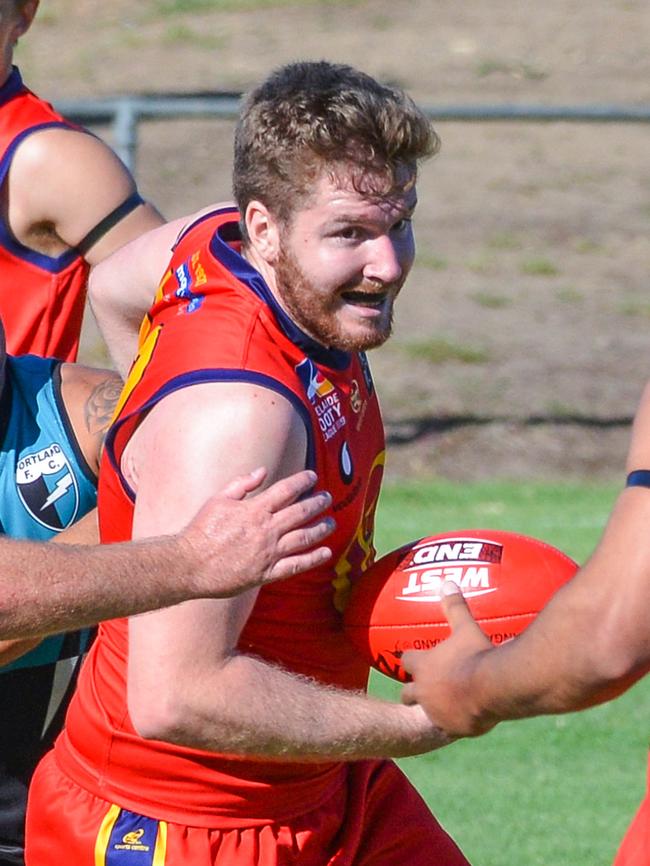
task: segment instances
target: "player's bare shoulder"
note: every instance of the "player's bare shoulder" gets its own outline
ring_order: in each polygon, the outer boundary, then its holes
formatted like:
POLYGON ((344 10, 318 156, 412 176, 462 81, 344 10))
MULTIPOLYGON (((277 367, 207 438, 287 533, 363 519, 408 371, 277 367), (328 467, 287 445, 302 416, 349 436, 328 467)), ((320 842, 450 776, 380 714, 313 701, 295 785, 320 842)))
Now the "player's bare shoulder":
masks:
POLYGON ((58 255, 76 244, 135 189, 134 181, 117 156, 103 141, 85 130, 63 127, 51 127, 32 133, 19 145, 12 159, 9 175, 11 191, 8 200, 8 217, 12 232, 22 243, 48 255, 58 255))
MULTIPOLYGON (((109 170, 114 169, 119 176, 125 175, 123 164, 111 148, 101 139, 85 129, 79 127, 62 125, 48 127, 34 131, 19 144, 12 159, 11 174, 19 178, 25 173, 49 173, 49 185, 56 185, 58 177, 81 175, 87 170, 88 176, 97 176, 98 169, 109 170)), ((127 182, 133 186, 133 180, 126 173, 127 182)))
POLYGON ((104 438, 109 427, 123 386, 122 380, 117 373, 111 370, 91 368, 78 364, 61 364, 61 395, 78 443, 92 469, 98 468, 104 438))
POLYGON ((285 396, 251 382, 212 381, 181 388, 165 396, 150 410, 134 432, 124 450, 122 458, 122 472, 133 490, 139 490, 139 478, 148 475, 158 478, 161 465, 183 465, 184 476, 198 485, 213 469, 227 467, 226 478, 246 472, 257 466, 267 467, 271 481, 302 469, 306 466, 307 436, 304 420, 285 396))

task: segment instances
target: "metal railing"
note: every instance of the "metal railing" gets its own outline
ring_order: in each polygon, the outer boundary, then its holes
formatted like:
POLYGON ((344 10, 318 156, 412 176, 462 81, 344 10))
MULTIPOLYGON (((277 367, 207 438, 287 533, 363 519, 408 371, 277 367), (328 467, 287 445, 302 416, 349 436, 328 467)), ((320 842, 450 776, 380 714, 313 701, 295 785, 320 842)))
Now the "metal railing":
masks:
MULTIPOLYGON (((122 96, 109 99, 87 100, 61 100, 55 107, 69 119, 84 125, 112 125, 113 148, 131 171, 135 169, 138 139, 138 125, 141 120, 164 120, 186 118, 204 118, 235 119, 239 112, 241 93, 208 93, 198 94, 122 96)), ((583 105, 577 106, 521 105, 515 104, 487 105, 444 105, 423 107, 429 117, 437 121, 461 121, 465 122, 488 121, 634 123, 646 123, 650 121, 650 106, 583 105)))

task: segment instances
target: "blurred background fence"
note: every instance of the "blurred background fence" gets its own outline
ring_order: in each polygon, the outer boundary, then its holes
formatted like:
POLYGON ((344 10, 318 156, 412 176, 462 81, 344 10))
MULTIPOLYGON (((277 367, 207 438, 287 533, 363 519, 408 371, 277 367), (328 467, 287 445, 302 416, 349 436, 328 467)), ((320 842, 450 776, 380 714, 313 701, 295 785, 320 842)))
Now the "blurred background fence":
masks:
MULTIPOLYGON (((239 109, 241 93, 218 93, 184 94, 180 93, 167 95, 149 94, 124 96, 108 99, 59 101, 56 108, 72 120, 83 125, 109 125, 114 148, 126 165, 133 171, 137 168, 138 124, 144 120, 161 120, 197 118, 236 119, 239 109)), ((494 104, 490 105, 452 105, 424 106, 424 110, 435 121, 511 121, 544 122, 646 123, 650 121, 650 106, 585 105, 567 106, 494 104)))

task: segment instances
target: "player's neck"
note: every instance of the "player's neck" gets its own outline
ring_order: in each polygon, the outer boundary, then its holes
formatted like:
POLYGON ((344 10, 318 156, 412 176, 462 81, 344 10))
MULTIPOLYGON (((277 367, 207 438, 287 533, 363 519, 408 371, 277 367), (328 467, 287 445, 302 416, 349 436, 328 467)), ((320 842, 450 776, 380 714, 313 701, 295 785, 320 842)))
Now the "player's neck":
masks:
POLYGON ((4 85, 11 74, 13 68, 14 62, 15 49, 17 41, 16 30, 16 23, 12 20, 0 20, 0 86, 4 85))
POLYGON ((264 280, 270 291, 278 303, 283 307, 282 300, 278 293, 275 272, 272 266, 260 255, 256 251, 250 244, 247 248, 242 248, 242 255, 251 266, 257 270, 264 280))
POLYGON ((0 60, 0 87, 3 87, 7 82, 13 70, 13 66, 12 57, 7 58, 0 60))

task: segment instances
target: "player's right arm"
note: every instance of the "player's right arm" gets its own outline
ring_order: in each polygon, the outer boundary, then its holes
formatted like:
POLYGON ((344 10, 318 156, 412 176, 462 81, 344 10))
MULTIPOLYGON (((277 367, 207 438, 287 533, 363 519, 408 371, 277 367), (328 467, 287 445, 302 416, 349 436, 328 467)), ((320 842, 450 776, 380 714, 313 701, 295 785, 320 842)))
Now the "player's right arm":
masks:
POLYGON ((264 483, 266 470, 257 469, 236 479, 209 499, 184 529, 180 522, 172 535, 147 539, 137 543, 86 546, 75 544, 71 546, 11 539, 0 535, 0 639, 32 637, 65 631, 191 599, 234 595, 260 583, 280 579, 321 564, 331 556, 328 547, 318 546, 331 530, 331 520, 319 517, 331 501, 325 492, 306 496, 316 481, 314 473, 304 472, 285 479, 250 501, 243 498, 264 483))
MULTIPOLYGON (((405 701, 418 701, 450 736, 480 735, 500 721, 542 714, 574 711, 608 700, 628 687, 650 669, 650 629, 647 612, 650 595, 650 545, 647 541, 650 522, 650 490, 631 486, 620 493, 596 551, 571 581, 560 590, 522 635, 495 649, 474 622, 461 596, 454 592, 443 603, 454 633, 449 639, 431 651, 407 653, 403 661, 415 680, 404 688, 405 701)), ((650 468, 650 385, 645 391, 634 424, 627 471, 650 468)))
MULTIPOLYGON (((236 650, 238 637, 252 610, 257 594, 253 591, 232 599, 193 602, 131 619, 129 630, 128 697, 131 720, 142 736, 208 750, 270 759, 321 761, 419 753, 447 743, 419 707, 408 707, 321 684, 236 650)), ((269 467, 269 479, 279 478, 299 468, 305 461, 306 435, 302 420, 284 397, 251 384, 215 383, 189 386, 164 398, 146 417, 128 444, 122 463, 130 484, 136 488, 134 537, 175 530, 180 521, 235 472, 244 472, 258 461, 269 467)), ((233 543, 232 556, 240 552, 233 543)))

